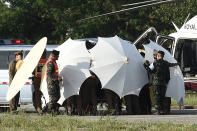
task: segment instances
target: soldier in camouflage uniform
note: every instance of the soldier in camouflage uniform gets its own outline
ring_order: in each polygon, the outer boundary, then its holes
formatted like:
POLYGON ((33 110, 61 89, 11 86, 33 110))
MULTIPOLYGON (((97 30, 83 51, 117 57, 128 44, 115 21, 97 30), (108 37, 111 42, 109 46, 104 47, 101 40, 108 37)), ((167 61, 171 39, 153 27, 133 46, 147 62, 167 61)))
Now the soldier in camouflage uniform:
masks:
MULTIPOLYGON (((15 60, 11 61, 9 65, 9 83, 10 85, 17 71, 18 69, 19 71, 19 69, 22 64, 22 59, 23 55, 22 51, 18 51, 20 52, 16 52, 15 55, 15 60)), ((20 92, 18 92, 10 101, 10 110, 12 114, 16 114, 17 113, 17 109, 20 95, 20 92)))
POLYGON ((153 74, 153 82, 152 84, 154 89, 155 103, 155 107, 157 111, 155 114, 163 115, 166 114, 165 109, 165 96, 167 88, 167 85, 170 79, 170 75, 169 66, 175 66, 178 64, 176 63, 168 63, 167 61, 163 60, 163 58, 165 54, 163 51, 158 51, 157 57, 157 61, 156 59, 153 64, 153 68, 152 69, 148 68, 150 67, 145 65, 145 67, 146 69, 153 74))
POLYGON ((41 101, 41 96, 42 94, 40 90, 40 87, 42 75, 42 69, 47 60, 46 59, 46 49, 45 49, 38 64, 35 69, 33 73, 34 77, 32 79, 34 87, 33 102, 33 104, 36 110, 39 114, 42 114, 41 101))
POLYGON ((59 107, 57 103, 58 99, 59 101, 60 96, 60 92, 59 81, 63 80, 61 79, 63 78, 59 77, 58 71, 58 67, 56 63, 56 59, 57 61, 59 57, 59 51, 53 50, 51 54, 51 58, 47 61, 47 85, 49 97, 49 101, 48 106, 49 113, 56 114, 60 113, 59 112, 59 107))

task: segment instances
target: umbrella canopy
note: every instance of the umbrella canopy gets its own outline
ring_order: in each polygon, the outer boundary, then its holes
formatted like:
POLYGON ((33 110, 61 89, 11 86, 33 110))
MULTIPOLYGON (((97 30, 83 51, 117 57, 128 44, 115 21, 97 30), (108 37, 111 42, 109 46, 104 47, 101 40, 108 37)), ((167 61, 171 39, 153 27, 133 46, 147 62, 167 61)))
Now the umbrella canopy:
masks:
MULTIPOLYGON (((178 102, 180 106, 183 106, 184 104, 185 92, 184 79, 181 71, 179 66, 174 66, 176 67, 170 67, 170 80, 167 87, 166 96, 168 97, 172 97, 178 102)), ((153 51, 154 49, 158 51, 160 50, 165 52, 164 60, 165 60, 171 63, 177 63, 177 62, 167 50, 155 43, 151 41, 149 44, 145 45, 144 44, 145 52, 145 59, 151 61, 149 62, 153 62, 154 60, 153 55, 153 51)))
POLYGON ((57 46, 56 50, 60 51, 59 58, 57 62, 59 66, 59 70, 60 74, 63 78, 61 93, 61 97, 59 101, 59 103, 63 103, 63 101, 73 95, 78 95, 82 84, 85 80, 87 78, 90 76, 91 76, 89 71, 90 61, 90 55, 86 48, 85 41, 77 41, 70 39, 67 40, 67 41, 58 47, 57 46))
POLYGON ((139 95, 139 93, 141 89, 144 85, 148 83, 147 73, 143 66, 144 59, 143 58, 139 53, 135 47, 135 46, 130 43, 127 41, 123 40, 117 36, 109 38, 98 38, 98 42, 94 48, 90 50, 92 56, 93 62, 93 66, 89 69, 91 70, 98 76, 102 84, 102 87, 113 91, 121 97, 124 97, 125 95, 134 94, 139 95))
MULTIPOLYGON (((60 104, 61 104, 70 96, 79 94, 79 91, 82 84, 85 80, 87 78, 90 76, 89 70, 90 62, 90 55, 86 48, 85 43, 85 41, 77 41, 70 39, 69 39, 61 45, 56 48, 56 50, 60 51, 59 58, 57 62, 59 68, 59 72, 60 76, 62 76, 63 79, 61 84, 60 87, 61 96, 58 102, 60 104)), ((45 91, 45 94, 48 94, 48 92, 45 91)), ((45 96, 45 98, 48 98, 48 96, 45 96)), ((45 89, 46 87, 46 82, 45 84, 45 89)), ((45 101, 48 102, 48 100, 45 101)))

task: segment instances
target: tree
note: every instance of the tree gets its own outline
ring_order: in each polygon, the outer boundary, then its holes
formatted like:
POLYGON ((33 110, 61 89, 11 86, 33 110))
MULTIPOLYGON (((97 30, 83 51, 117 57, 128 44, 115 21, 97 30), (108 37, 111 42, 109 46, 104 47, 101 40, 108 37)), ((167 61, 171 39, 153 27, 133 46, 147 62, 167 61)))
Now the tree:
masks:
POLYGON ((1 38, 20 38, 26 41, 26 43, 33 43, 39 40, 40 38, 45 36, 48 37, 48 43, 55 44, 61 43, 70 37, 75 39, 84 38, 96 37, 100 36, 107 37, 117 35, 123 38, 128 40, 133 41, 143 32, 147 29, 152 26, 156 28, 160 33, 167 34, 174 31, 174 28, 171 23, 173 21, 180 27, 189 13, 193 16, 197 13, 197 9, 192 7, 197 4, 196 0, 185 0, 184 2, 168 4, 163 5, 159 6, 141 9, 133 11, 129 11, 124 13, 107 16, 96 19, 90 20, 83 22, 78 22, 80 19, 122 9, 123 4, 145 1, 146 0, 117 0, 115 1, 109 0, 45 0, 4 0, 11 3, 10 8, 2 4, 0 10, 0 28, 1 38))

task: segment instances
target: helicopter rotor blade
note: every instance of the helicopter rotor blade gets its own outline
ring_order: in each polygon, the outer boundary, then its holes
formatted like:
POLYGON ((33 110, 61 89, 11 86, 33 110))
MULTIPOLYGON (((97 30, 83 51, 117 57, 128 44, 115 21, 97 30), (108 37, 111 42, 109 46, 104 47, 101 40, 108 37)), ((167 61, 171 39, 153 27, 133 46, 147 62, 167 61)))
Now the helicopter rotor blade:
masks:
POLYGON ((79 22, 88 20, 97 18, 110 15, 121 13, 126 11, 138 9, 151 6, 158 5, 166 3, 178 1, 176 0, 164 0, 166 1, 161 1, 153 3, 143 5, 130 8, 120 10, 107 13, 95 16, 86 18, 79 20, 77 21, 79 22))

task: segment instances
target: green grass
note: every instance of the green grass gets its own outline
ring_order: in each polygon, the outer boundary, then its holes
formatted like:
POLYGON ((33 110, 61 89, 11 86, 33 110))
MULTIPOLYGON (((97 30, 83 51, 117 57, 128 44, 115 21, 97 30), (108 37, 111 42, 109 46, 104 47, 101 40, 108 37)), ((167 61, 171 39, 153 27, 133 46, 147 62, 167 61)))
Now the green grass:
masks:
POLYGON ((141 131, 144 130, 152 131, 162 130, 167 131, 171 130, 176 131, 188 130, 188 131, 192 130, 197 130, 197 125, 195 124, 185 124, 165 123, 159 123, 139 122, 133 122, 119 121, 107 118, 98 120, 90 120, 88 121, 87 119, 65 116, 65 115, 57 117, 53 117, 49 115, 39 116, 30 114, 20 113, 17 115, 1 114, 0 121, 0 130, 4 131, 9 130, 14 130, 12 131, 19 130, 23 130, 32 131, 30 130, 40 131, 47 130, 45 131, 51 130, 55 131, 57 130, 64 131, 75 130, 80 130, 101 131, 105 131, 114 130, 112 131, 127 130, 141 131))
MULTIPOLYGON (((197 94, 186 94, 185 99, 184 105, 187 106, 197 106, 197 94)), ((175 99, 172 99, 172 104, 170 105, 175 105, 173 106, 178 105, 175 99)))

